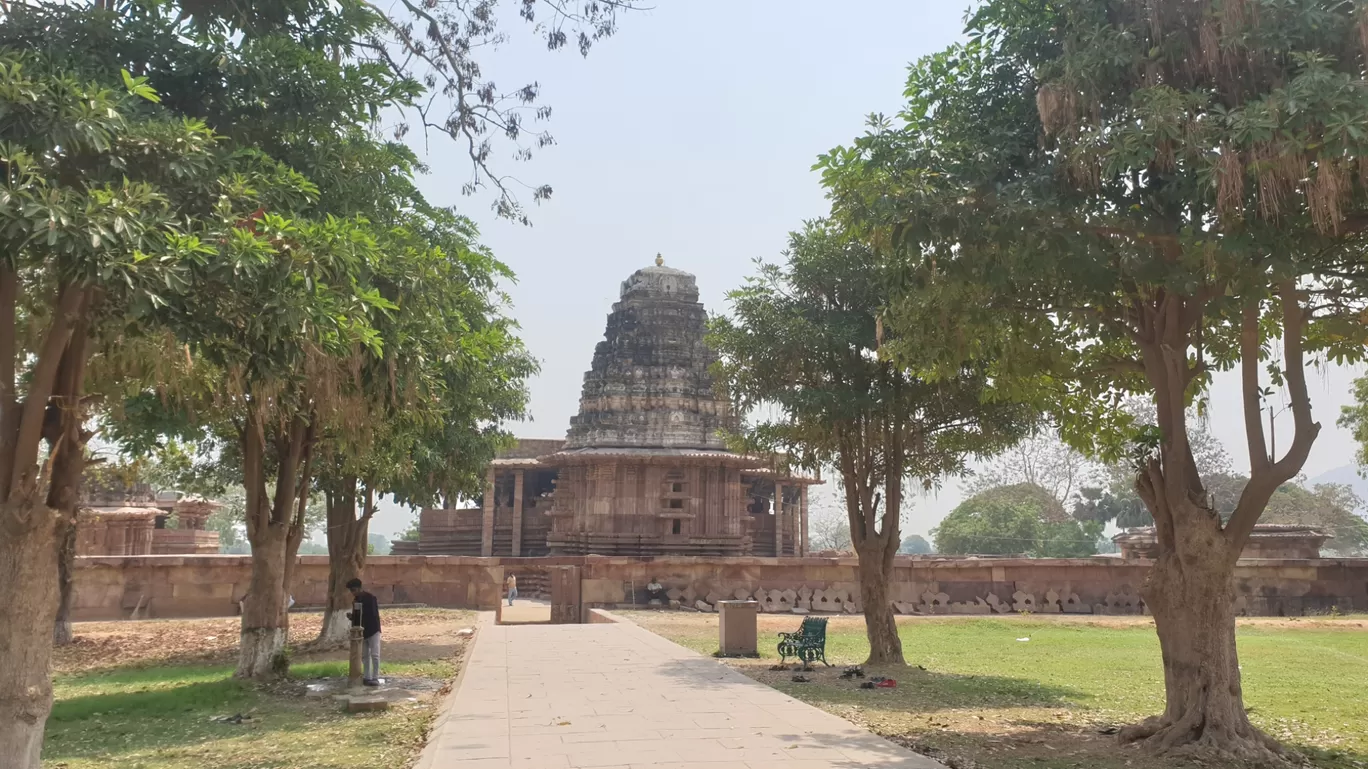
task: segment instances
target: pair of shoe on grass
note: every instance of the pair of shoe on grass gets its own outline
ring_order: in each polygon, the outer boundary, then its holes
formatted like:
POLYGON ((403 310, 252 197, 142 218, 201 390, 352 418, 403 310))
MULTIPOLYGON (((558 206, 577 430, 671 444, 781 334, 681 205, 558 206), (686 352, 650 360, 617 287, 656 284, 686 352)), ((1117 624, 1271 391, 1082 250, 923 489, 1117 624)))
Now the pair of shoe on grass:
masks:
POLYGON ((896 680, 883 677, 874 677, 860 685, 860 688, 868 689, 881 688, 896 688, 897 684, 896 680))

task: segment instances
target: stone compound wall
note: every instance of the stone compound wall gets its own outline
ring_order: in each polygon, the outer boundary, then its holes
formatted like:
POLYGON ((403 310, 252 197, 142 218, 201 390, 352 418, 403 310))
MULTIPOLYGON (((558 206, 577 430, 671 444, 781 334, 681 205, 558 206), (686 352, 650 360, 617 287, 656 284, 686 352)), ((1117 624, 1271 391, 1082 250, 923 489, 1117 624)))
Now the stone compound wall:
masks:
MULTIPOLYGON (((761 601, 764 611, 808 611, 857 612, 861 610, 854 558, 631 558, 615 557, 481 558, 446 556, 372 556, 362 577, 383 604, 420 603, 443 607, 492 609, 500 594, 499 573, 504 568, 523 571, 545 566, 580 566, 582 599, 586 606, 611 607, 646 604, 645 585, 658 578, 681 607, 710 611, 718 600, 748 597, 761 601)), ((1070 559, 979 559, 918 557, 897 559, 892 594, 897 611, 908 614, 984 614, 1008 612, 1134 614, 1145 612, 1137 592, 1149 564, 1108 558, 1070 559)), ((76 621, 138 617, 203 617, 235 615, 250 578, 247 556, 190 556, 78 557, 73 610, 76 621)), ((1237 610, 1250 615, 1293 616, 1331 611, 1368 611, 1368 559, 1244 559, 1236 569, 1237 610)), ((300 607, 322 606, 327 588, 327 556, 301 556, 292 594, 300 607)))

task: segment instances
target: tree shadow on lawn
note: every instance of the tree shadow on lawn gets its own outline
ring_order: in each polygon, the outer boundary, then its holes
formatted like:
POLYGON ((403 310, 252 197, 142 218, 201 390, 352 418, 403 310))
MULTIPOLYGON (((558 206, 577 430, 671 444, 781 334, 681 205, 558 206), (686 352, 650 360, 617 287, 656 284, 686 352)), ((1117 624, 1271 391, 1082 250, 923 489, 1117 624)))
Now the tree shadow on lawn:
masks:
POLYGON ((806 702, 828 706, 851 706, 889 708, 922 712, 979 708, 1046 707, 1071 707, 1083 705, 1094 698, 1092 694, 1068 687, 1041 683, 1035 680, 992 675, 965 675, 922 670, 914 666, 893 670, 867 671, 867 676, 882 675, 896 679, 897 687, 889 689, 861 689, 859 684, 868 679, 839 679, 840 668, 798 674, 770 670, 762 666, 747 665, 743 671, 750 677, 806 702), (803 675, 811 680, 807 683, 792 682, 793 675, 803 675))
POLYGON ((259 740, 264 733, 295 731, 306 728, 309 720, 301 709, 278 705, 243 682, 224 678, 217 681, 203 681, 166 686, 73 696, 56 701, 47 725, 43 758, 50 760, 111 757, 120 753, 195 745, 216 740, 246 737, 259 740), (217 722, 210 719, 251 713, 251 719, 238 724, 217 722))
MULTIPOLYGON (((1008 720, 978 731, 937 728, 913 728, 894 730, 874 725, 872 730, 893 742, 938 760, 958 759, 961 764, 1002 769, 1075 769, 1082 766, 1091 769, 1234 769, 1231 765, 1189 760, 1177 757, 1151 755, 1134 744, 1121 744, 1116 736, 1099 728, 1099 724, 1059 723, 1026 718, 1008 720)), ((1368 755, 1349 751, 1329 750, 1291 743, 1285 744, 1294 765, 1317 767, 1321 769, 1359 769, 1368 764, 1368 755)))
MULTIPOLYGON (((238 740, 248 743, 282 744, 303 738, 282 735, 317 730, 320 717, 343 717, 327 698, 302 696, 302 678, 266 687, 231 679, 232 667, 135 668, 57 679, 58 696, 47 724, 44 748, 44 760, 99 759, 146 750, 190 749, 211 742, 238 740), (246 717, 239 723, 217 720, 240 715, 246 717)), ((332 663, 302 666, 307 673, 324 672, 332 663)), ((366 728, 359 719, 355 728, 366 728)))
MULTIPOLYGON (((820 707, 847 706, 894 708, 924 712, 971 708, 1050 707, 1076 707, 1091 702, 1093 695, 1083 691, 1027 679, 988 675, 965 675, 927 671, 911 666, 894 670, 866 671, 867 678, 840 679, 841 666, 826 668, 818 664, 811 672, 771 671, 769 661, 732 661, 726 665, 738 673, 803 701, 820 707), (898 686, 890 689, 861 689, 859 685, 876 674, 895 678, 898 686), (810 679, 805 683, 793 682, 795 674, 810 679)), ((705 659, 689 659, 669 662, 661 672, 694 688, 725 685, 726 678, 717 674, 714 661, 705 659)))

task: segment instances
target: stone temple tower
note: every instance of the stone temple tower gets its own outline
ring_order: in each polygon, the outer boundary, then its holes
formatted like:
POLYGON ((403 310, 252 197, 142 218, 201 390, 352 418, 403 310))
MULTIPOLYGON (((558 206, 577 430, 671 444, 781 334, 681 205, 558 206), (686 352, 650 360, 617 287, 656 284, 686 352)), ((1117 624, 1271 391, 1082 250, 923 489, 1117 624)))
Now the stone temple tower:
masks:
POLYGON ((801 556, 807 552, 807 488, 822 481, 781 471, 775 457, 746 456, 727 451, 725 433, 737 423, 726 399, 717 396, 710 368, 716 357, 706 343, 706 315, 693 274, 667 267, 658 255, 654 265, 636 271, 624 282, 584 379, 579 412, 572 420, 565 439, 522 439, 490 461, 479 509, 424 509, 419 520, 419 542, 395 541, 394 553, 530 557, 546 555, 706 555, 801 556))
POLYGON ((667 267, 657 256, 657 265, 639 270, 621 284, 620 297, 608 317, 604 340, 597 344, 590 370, 585 375, 579 415, 572 418, 565 449, 609 448, 702 449, 720 451, 727 449, 722 430, 734 428, 728 402, 716 396, 709 368, 717 358, 705 342, 706 315, 693 274, 667 267))
POLYGON ((706 319, 694 275, 665 266, 658 256, 655 265, 638 270, 621 284, 620 297, 608 317, 604 339, 597 345, 590 369, 585 375, 579 414, 572 418, 564 449, 540 461, 560 468, 550 516, 553 520, 548 542, 552 553, 654 554, 659 553, 739 554, 745 550, 744 504, 741 469, 755 460, 727 451, 724 432, 735 424, 728 402, 716 394, 710 369, 716 358, 705 342, 706 319))

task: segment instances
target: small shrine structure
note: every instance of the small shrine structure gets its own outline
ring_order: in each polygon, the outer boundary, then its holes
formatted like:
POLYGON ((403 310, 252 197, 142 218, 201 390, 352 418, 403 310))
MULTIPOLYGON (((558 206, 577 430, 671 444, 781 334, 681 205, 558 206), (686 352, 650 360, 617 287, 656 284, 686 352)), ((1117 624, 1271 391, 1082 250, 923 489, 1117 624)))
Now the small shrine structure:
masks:
MULTIPOLYGON (((1256 524, 1241 554, 1241 558, 1307 559, 1321 559, 1321 549, 1330 536, 1310 526, 1275 524, 1256 524)), ((1157 556, 1158 546, 1155 527, 1128 528, 1111 539, 1119 547, 1124 560, 1152 559, 1157 556)))
POLYGON ((218 554, 219 550, 219 533, 205 530, 207 518, 222 505, 217 502, 176 492, 157 493, 146 483, 122 484, 106 480, 102 482, 89 474, 83 481, 82 497, 77 515, 76 556, 108 556, 218 554))

